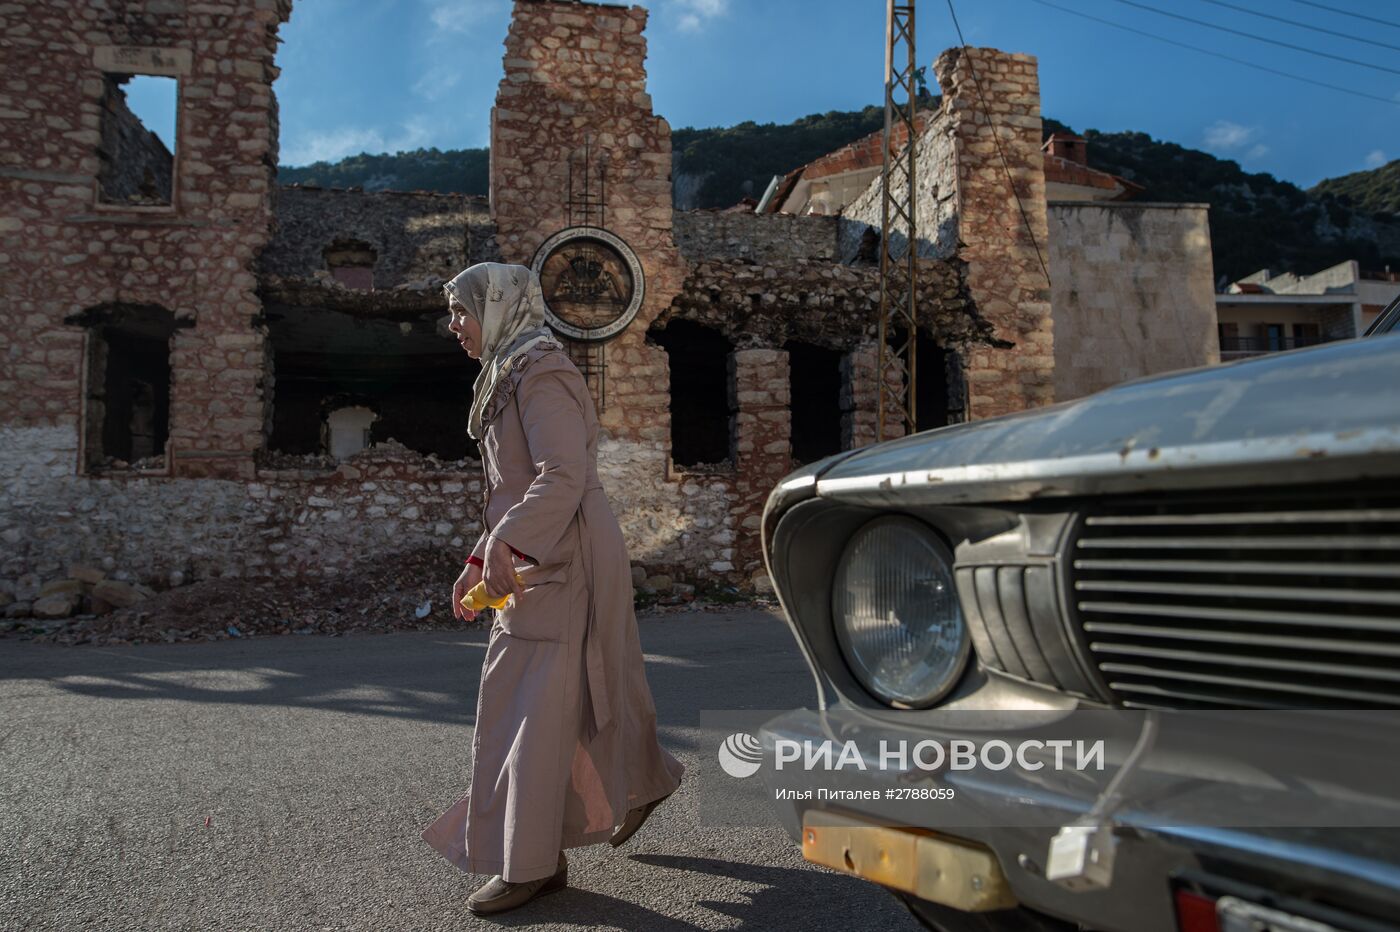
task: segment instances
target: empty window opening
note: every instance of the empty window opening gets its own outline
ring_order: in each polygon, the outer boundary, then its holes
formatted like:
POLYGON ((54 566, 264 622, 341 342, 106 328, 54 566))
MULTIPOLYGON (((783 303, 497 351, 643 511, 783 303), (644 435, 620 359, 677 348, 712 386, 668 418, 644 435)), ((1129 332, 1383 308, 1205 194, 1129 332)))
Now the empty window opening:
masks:
POLYGON ((690 321, 672 320, 664 329, 653 331, 649 337, 666 350, 669 363, 672 460, 679 468, 732 462, 732 420, 729 361, 733 348, 729 340, 717 330, 690 321))
POLYGON ((791 447, 794 467, 817 460, 842 451, 842 354, 838 351, 794 341, 785 345, 789 361, 791 424, 791 447))
POLYGON ((146 75, 104 74, 101 119, 100 166, 98 180, 99 202, 135 206, 170 206, 173 202, 173 180, 177 142, 176 118, 178 94, 178 79, 146 75))
POLYGON ((347 240, 342 239, 334 242, 322 252, 328 269, 334 279, 348 288, 367 291, 372 291, 374 286, 374 267, 377 260, 377 251, 367 243, 357 240, 347 240))
POLYGON ((75 322, 89 326, 87 388, 84 416, 84 465, 90 472, 106 469, 162 469, 165 465, 165 446, 168 437, 171 375, 170 342, 176 326, 172 313, 158 307, 110 306, 84 312, 75 322))
POLYGON ((372 408, 361 405, 351 405, 334 409, 328 413, 326 420, 327 437, 325 442, 330 454, 338 460, 347 458, 369 447, 371 443, 371 426, 378 416, 372 408))
POLYGON ((439 309, 402 320, 364 317, 330 309, 274 306, 267 310, 273 358, 270 451, 283 454, 346 457, 368 446, 393 440, 414 451, 453 462, 477 455, 477 448, 467 431, 474 381, 481 368, 440 323, 443 316, 439 309))

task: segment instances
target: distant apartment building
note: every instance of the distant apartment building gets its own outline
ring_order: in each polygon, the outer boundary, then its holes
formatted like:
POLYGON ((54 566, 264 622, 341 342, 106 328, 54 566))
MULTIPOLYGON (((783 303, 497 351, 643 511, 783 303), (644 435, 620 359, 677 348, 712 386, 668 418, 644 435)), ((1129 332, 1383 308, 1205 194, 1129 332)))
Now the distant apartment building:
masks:
POLYGON ((1387 269, 1380 273, 1362 272, 1356 261, 1347 261, 1308 276, 1261 270, 1230 285, 1226 292, 1215 295, 1222 361, 1269 353, 1360 336, 1390 301, 1400 294, 1400 275, 1387 269))

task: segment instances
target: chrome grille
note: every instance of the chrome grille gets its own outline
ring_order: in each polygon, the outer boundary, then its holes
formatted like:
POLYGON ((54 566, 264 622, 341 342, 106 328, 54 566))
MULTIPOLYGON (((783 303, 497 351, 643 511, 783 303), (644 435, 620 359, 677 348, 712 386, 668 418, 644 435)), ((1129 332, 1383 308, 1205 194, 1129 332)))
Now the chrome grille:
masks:
POLYGON ((1089 655, 1113 695, 1126 706, 1149 708, 1400 708, 1400 493, 1302 488, 1236 496, 1228 500, 1195 499, 1131 505, 1087 514, 1075 538, 1069 567, 1070 594, 1089 655))

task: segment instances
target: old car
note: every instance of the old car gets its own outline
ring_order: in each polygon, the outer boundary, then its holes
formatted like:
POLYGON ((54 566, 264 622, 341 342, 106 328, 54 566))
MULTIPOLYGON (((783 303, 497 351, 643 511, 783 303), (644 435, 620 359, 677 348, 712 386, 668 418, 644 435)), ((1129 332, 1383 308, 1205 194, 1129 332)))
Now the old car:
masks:
POLYGON ((1242 808, 1209 824, 1135 825, 1128 810, 1109 816, 1100 795, 1045 794, 1001 771, 966 779, 946 770, 842 774, 845 786, 916 785, 949 795, 899 821, 856 795, 786 792, 771 805, 809 860, 885 885, 928 927, 937 929, 1280 930, 1395 929, 1400 924, 1400 776, 1395 768, 1400 690, 1400 306, 1392 303, 1363 338, 1135 380, 1083 398, 1022 413, 928 431, 827 457, 786 476, 770 494, 763 518, 764 552, 786 619, 818 683, 816 704, 768 720, 758 737, 766 751, 839 734, 872 745, 875 738, 946 735, 956 710, 1002 714, 1012 731, 1018 714, 1103 710, 1124 716, 1233 715, 1229 741, 1202 746, 1185 768, 1194 789, 1221 789, 1242 808), (1346 793, 1327 780, 1276 775, 1272 789, 1353 808, 1346 824, 1308 816, 1272 827, 1244 811, 1264 799, 1256 785, 1215 776, 1213 754, 1303 748, 1302 734, 1251 727, 1246 710, 1327 717, 1307 720, 1341 744, 1329 766, 1342 777, 1384 775, 1366 794, 1346 793), (1051 819, 1024 818, 1044 807, 1058 808, 1051 819))

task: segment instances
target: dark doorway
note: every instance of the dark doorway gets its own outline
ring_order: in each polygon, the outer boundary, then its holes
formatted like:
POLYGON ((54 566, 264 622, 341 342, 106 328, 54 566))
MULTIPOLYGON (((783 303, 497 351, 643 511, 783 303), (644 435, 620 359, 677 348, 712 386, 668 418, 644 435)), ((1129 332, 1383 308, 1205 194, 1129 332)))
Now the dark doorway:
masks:
POLYGON ((792 340, 783 347, 789 355, 791 446, 794 467, 817 460, 841 451, 841 389, 842 383, 841 352, 792 340))
MULTIPOLYGON (((950 394, 950 379, 954 381, 961 377, 957 374, 956 360, 930 335, 920 331, 915 340, 915 388, 913 401, 915 408, 915 431, 919 432, 945 426, 960 421, 962 403, 961 394, 950 394)), ((901 344, 903 331, 898 329, 893 332, 888 345, 892 348, 901 344)))
POLYGON ((916 342, 916 377, 915 406, 916 431, 922 431, 946 426, 950 423, 949 410, 949 361, 947 352, 929 335, 919 332, 916 342))
POLYGON ((731 462, 731 419, 728 360, 733 348, 729 340, 717 330, 690 321, 673 320, 663 329, 651 331, 648 338, 666 350, 669 362, 672 459, 676 467, 731 462))
POLYGON ((87 384, 84 413, 84 465, 88 470, 110 468, 162 469, 165 465, 165 448, 168 437, 171 388, 170 344, 177 325, 172 312, 156 306, 107 305, 85 311, 66 321, 88 327, 87 384))

